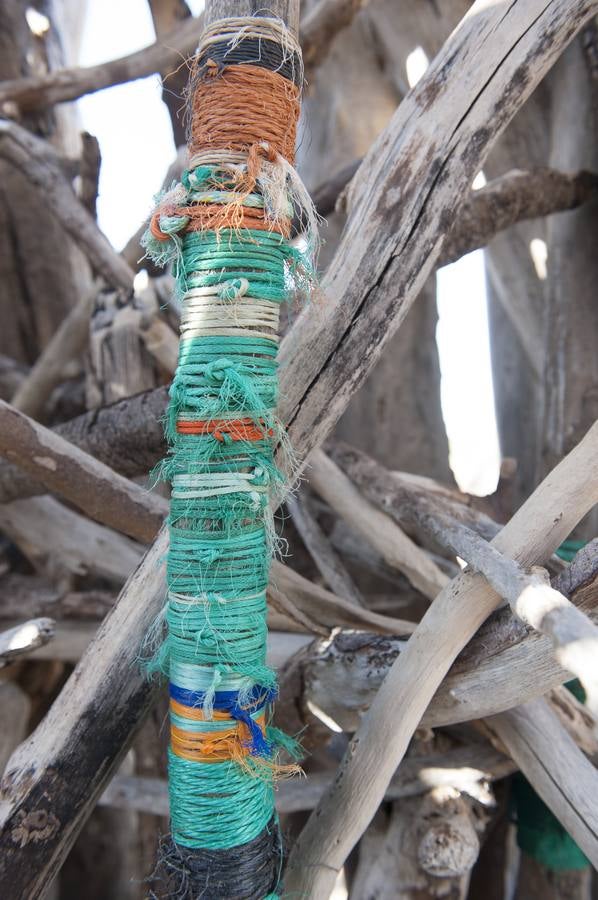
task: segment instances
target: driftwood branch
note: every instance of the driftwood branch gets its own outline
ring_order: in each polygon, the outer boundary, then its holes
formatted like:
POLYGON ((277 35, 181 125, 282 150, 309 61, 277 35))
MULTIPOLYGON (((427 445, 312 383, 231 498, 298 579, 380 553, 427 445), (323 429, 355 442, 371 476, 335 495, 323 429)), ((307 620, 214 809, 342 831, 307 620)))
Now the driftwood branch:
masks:
POLYGON ((304 65, 309 79, 309 72, 318 65, 327 54, 333 39, 338 32, 351 24, 354 17, 360 9, 366 6, 369 0, 320 0, 317 4, 311 8, 300 24, 300 41, 302 48, 304 65))
POLYGON ((38 618, 24 622, 5 631, 0 632, 0 666, 5 665, 14 659, 30 653, 34 650, 48 643, 54 635, 55 625, 54 620, 47 618, 38 618))
POLYGON ((12 540, 35 568, 50 572, 58 576, 68 573, 79 575, 90 573, 97 574, 120 586, 139 563, 144 550, 138 543, 100 524, 86 518, 49 496, 14 502, 0 506, 0 530, 12 540))
POLYGON ((582 171, 573 175, 548 168, 527 171, 513 170, 476 191, 472 191, 461 208, 459 214, 444 243, 440 255, 440 264, 445 265, 476 249, 484 247, 500 232, 522 221, 541 217, 576 208, 596 197, 598 193, 598 174, 582 171))
POLYGON ((482 573, 495 590, 508 601, 513 611, 524 623, 549 636, 553 641, 556 658, 562 666, 580 679, 585 689, 587 706, 593 716, 598 716, 598 627, 560 592, 551 587, 544 569, 528 574, 515 562, 507 557, 470 529, 448 517, 433 515, 422 515, 419 522, 442 543, 468 562, 473 570, 482 573))
MULTIPOLYGON (((528 170, 512 170, 493 180, 478 190, 470 190, 454 222, 450 226, 439 255, 437 266, 446 265, 475 250, 485 247, 500 232, 520 222, 574 209, 595 198, 598 192, 598 175, 592 172, 582 171, 571 174, 546 167, 528 170)), ((313 200, 321 216, 331 214, 358 170, 361 160, 356 160, 343 168, 314 191, 313 200)))
POLYGON ((57 157, 50 145, 14 122, 3 120, 0 124, 0 157, 18 168, 38 190, 66 233, 83 249, 97 273, 103 276, 108 284, 131 291, 134 274, 122 257, 114 251, 108 240, 100 230, 91 214, 80 202, 62 171, 57 157))
MULTIPOLYGON (((78 67, 56 70, 40 75, 0 82, 0 108, 4 114, 14 114, 15 108, 22 112, 38 110, 59 103, 75 100, 85 95, 119 84, 150 76, 155 73, 165 74, 176 68, 186 65, 187 58, 193 53, 203 30, 203 16, 189 18, 153 44, 126 56, 89 67, 78 67)), ((357 11, 366 4, 367 0, 321 0, 302 23, 300 38, 306 67, 312 68, 321 61, 334 35, 343 28, 349 25, 357 11)))
POLYGON ((60 494, 97 521, 148 544, 154 538, 167 512, 167 502, 114 471, 9 405, 0 400, 0 453, 45 485, 48 490, 60 494))
MULTIPOLYGON (((569 674, 555 659, 550 639, 527 627, 512 615, 509 607, 504 607, 490 616, 455 660, 424 713, 421 724, 425 727, 445 726, 493 715, 536 698, 569 679, 569 674)), ((287 706, 295 710, 320 710, 344 732, 355 732, 390 669, 407 645, 405 639, 343 630, 325 639, 315 640, 293 663, 301 677, 283 680, 283 703, 279 710, 287 706)), ((598 540, 580 552, 566 571, 555 578, 554 584, 594 621, 598 621, 598 540)), ((594 726, 586 708, 576 704, 570 694, 552 690, 555 708, 568 728, 574 725, 577 740, 586 752, 595 753, 594 726)), ((307 725, 307 717, 300 717, 294 726, 297 731, 307 725)))
POLYGON ((52 71, 42 75, 0 82, 0 107, 15 106, 23 112, 47 107, 57 103, 74 100, 84 95, 109 87, 149 76, 157 72, 164 72, 184 64, 187 57, 193 52, 203 29, 202 18, 198 17, 187 20, 165 38, 132 54, 108 62, 85 68, 79 67, 52 71))
POLYGON ((313 514, 304 495, 288 498, 287 504, 293 523, 309 553, 323 578, 333 592, 345 597, 358 606, 365 606, 359 590, 313 514))
MULTIPOLYGON (((316 896, 328 896, 338 870, 374 815, 390 778, 402 759, 409 741, 433 695, 458 654, 501 599, 479 575, 464 573, 450 583, 433 602, 384 681, 342 761, 333 787, 327 792, 297 841, 290 858, 286 888, 316 896)), ((503 553, 515 557, 523 566, 540 562, 554 550, 598 500, 598 479, 596 471, 596 453, 598 449, 598 428, 597 424, 539 487, 494 540, 494 546, 503 553)))
POLYGON ((12 406, 24 413, 37 419, 43 411, 46 403, 55 387, 61 382, 66 364, 78 357, 86 345, 89 338, 89 325, 95 298, 98 292, 98 287, 94 285, 93 289, 84 294, 59 327, 36 361, 29 373, 23 380, 12 398, 12 406))
POLYGON ((598 790, 598 772, 578 748, 544 700, 540 699, 529 704, 501 714, 494 719, 488 720, 488 724, 539 794, 591 861, 594 867, 598 867, 598 811, 595 801, 598 790))
MULTIPOLYGON (((168 403, 168 388, 160 387, 87 412, 52 429, 54 433, 127 477, 146 475, 167 451, 161 421, 168 403)), ((45 486, 24 473, 15 465, 0 460, 0 504, 37 495, 46 492, 45 486)))
POLYGON ((411 583, 427 597, 432 598, 446 585, 448 578, 412 540, 392 520, 363 497, 350 480, 320 449, 310 455, 308 475, 311 486, 346 522, 381 554, 386 562, 404 573, 411 583))
MULTIPOLYGON (((503 778, 516 768, 512 761, 486 743, 481 743, 449 750, 441 754, 406 759, 389 784, 385 799, 394 800, 421 795, 436 787, 452 787, 483 802, 487 797, 487 782, 503 778)), ((166 781, 157 778, 137 777, 116 775, 100 798, 100 804, 157 815, 169 816, 168 790, 166 781)), ((333 773, 315 773, 302 778, 281 781, 276 792, 276 807, 280 814, 312 810, 332 780, 333 773)))

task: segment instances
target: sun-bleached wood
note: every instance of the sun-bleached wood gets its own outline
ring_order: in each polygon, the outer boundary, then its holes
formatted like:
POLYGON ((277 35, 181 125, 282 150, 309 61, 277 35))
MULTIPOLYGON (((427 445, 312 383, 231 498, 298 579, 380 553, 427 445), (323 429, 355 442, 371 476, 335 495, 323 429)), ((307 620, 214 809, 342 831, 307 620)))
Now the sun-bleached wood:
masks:
POLYGON ((53 638, 55 629, 55 622, 48 618, 37 618, 16 625, 9 629, 0 632, 0 666, 5 665, 17 657, 29 654, 36 649, 48 643, 53 638))
POLYGON ((353 180, 349 200, 350 215, 337 251, 320 286, 326 300, 305 310, 280 346, 281 377, 286 387, 281 393, 280 412, 294 446, 307 450, 324 440, 398 328, 435 265, 449 227, 491 147, 570 40, 596 10, 596 0, 518 0, 506 6, 481 0, 474 3, 416 86, 405 98, 386 128, 367 154, 353 180))
POLYGON ((129 538, 82 516, 50 496, 31 498, 0 506, 0 529, 13 540, 35 568, 49 569, 55 573, 68 572, 76 575, 95 573, 118 585, 122 585, 142 559, 143 547, 129 538))
POLYGON ((97 272, 103 276, 107 283, 117 288, 132 289, 134 273, 123 258, 114 250, 89 211, 81 204, 61 169, 59 159, 49 144, 14 122, 0 119, 0 157, 24 173, 30 182, 39 189, 40 193, 66 233, 80 246, 97 272))
POLYGON ((23 380, 11 400, 12 406, 35 419, 39 418, 52 391, 61 381, 66 365, 81 354, 89 338, 89 324, 95 298, 100 288, 95 285, 87 291, 83 293, 79 301, 66 317, 40 355, 28 374, 23 380))
POLYGON ((430 599, 436 596, 449 580, 422 549, 418 546, 384 513, 377 509, 361 495, 350 480, 323 451, 318 449, 310 455, 306 476, 314 490, 358 533, 379 552, 387 563, 402 572, 417 589, 430 599))
POLYGON ((321 527, 310 507, 309 500, 302 491, 296 496, 292 496, 287 499, 286 504, 295 527, 303 543, 324 580, 331 590, 345 597, 358 606, 364 606, 364 599, 340 557, 336 552, 327 536, 321 527))
POLYGON ((145 543, 152 540, 168 512, 167 501, 126 478, 5 402, 0 399, 0 453, 8 460, 16 464, 33 478, 44 484, 48 490, 59 494, 78 507, 93 519, 145 543))
MULTIPOLYGON (((394 776, 388 788, 386 799, 393 800, 420 795, 435 787, 453 787, 462 792, 478 797, 481 802, 489 802, 485 782, 504 777, 514 771, 515 767, 511 760, 487 743, 480 743, 461 747, 439 754, 407 759, 394 776)), ((169 808, 167 782, 156 778, 115 775, 99 800, 100 804, 135 810, 156 815, 168 815, 169 808)), ((281 781, 276 792, 276 806, 279 813, 289 813, 313 809, 333 777, 333 772, 310 774, 302 778, 281 781)))
POLYGON ((598 771, 585 757, 544 700, 539 699, 488 720, 489 725, 537 792, 596 868, 598 868, 598 807, 595 800, 598 795, 598 771))
POLYGON ((585 690, 588 709, 594 716, 598 716, 598 627, 560 592, 551 587, 548 574, 544 569, 537 568, 528 574, 517 564, 470 529, 449 517, 431 514, 422 516, 419 521, 438 540, 466 561, 474 571, 482 573, 489 583, 509 604, 514 613, 526 624, 550 637, 553 643, 555 655, 561 666, 580 679, 585 690))
MULTIPOLYGON (((433 602, 388 674, 355 735, 339 768, 334 783, 310 818, 291 853, 285 884, 286 889, 311 897, 327 897, 348 854, 371 820, 423 714, 454 659, 483 622, 502 600, 479 574, 463 573, 451 582, 433 602)), ((598 501, 598 422, 574 450, 556 467, 493 541, 495 548, 526 566, 541 562, 555 550, 580 520, 598 501)))
MULTIPOLYGON (((354 214, 342 247, 331 270, 336 287, 327 279, 328 301, 315 313, 312 331, 303 323, 283 345, 282 419, 292 421, 291 436, 300 455, 324 437, 374 363, 378 344, 399 325, 405 307, 416 295, 437 256, 446 226, 490 145, 519 108, 566 43, 595 9, 595 4, 584 0, 556 0, 544 6, 537 0, 516 0, 506 10, 496 4, 477 4, 440 61, 432 68, 364 165, 362 183, 367 200, 354 214)), ((139 723, 151 698, 151 689, 131 670, 139 640, 162 604, 161 579, 155 570, 166 546, 162 535, 125 591, 68 685, 64 700, 56 704, 50 723, 28 742, 13 773, 16 802, 7 815, 0 840, 0 870, 24 895, 34 897, 47 885, 139 723), (18 853, 11 839, 13 817, 33 805, 47 811, 56 794, 59 824, 48 838, 28 845, 28 854, 18 853), (68 772, 69 792, 64 791, 62 780, 68 772)), ((533 535, 538 514, 525 526, 533 535)))

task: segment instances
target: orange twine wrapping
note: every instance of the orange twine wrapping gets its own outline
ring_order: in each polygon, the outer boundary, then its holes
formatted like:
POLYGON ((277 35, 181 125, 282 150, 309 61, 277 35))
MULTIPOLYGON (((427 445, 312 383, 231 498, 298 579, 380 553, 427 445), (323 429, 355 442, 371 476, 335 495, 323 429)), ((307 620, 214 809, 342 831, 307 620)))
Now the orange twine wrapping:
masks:
POLYGON ((251 418, 236 420, 213 420, 201 421, 179 420, 176 427, 178 433, 206 435, 210 434, 220 442, 225 441, 224 434, 228 435, 233 441, 244 441, 257 442, 273 436, 272 429, 262 429, 256 426, 251 418))
MULTIPOLYGON (((247 725, 235 721, 231 726, 220 731, 202 732, 187 731, 171 724, 171 744, 173 752, 185 759, 206 762, 215 762, 231 760, 240 762, 251 753, 251 735, 247 725)), ((265 713, 255 720, 264 735, 265 733, 265 713)))
POLYGON ((244 228, 278 233, 287 239, 290 235, 291 227, 290 219, 281 219, 276 222, 266 219, 264 209, 243 206, 238 202, 223 205, 209 204, 201 204, 185 207, 165 207, 158 210, 151 218, 150 227, 152 235, 160 241, 167 241, 171 236, 161 231, 159 221, 161 216, 177 215, 188 218, 189 222, 186 226, 185 231, 213 230, 217 231, 224 228, 230 228, 237 230, 244 228))
POLYGON ((299 115, 299 88, 281 75, 258 66, 244 64, 226 67, 198 80, 192 99, 191 137, 189 147, 190 157, 206 149, 248 151, 254 145, 266 142, 274 152, 280 154, 292 164, 294 160, 297 122, 299 115))

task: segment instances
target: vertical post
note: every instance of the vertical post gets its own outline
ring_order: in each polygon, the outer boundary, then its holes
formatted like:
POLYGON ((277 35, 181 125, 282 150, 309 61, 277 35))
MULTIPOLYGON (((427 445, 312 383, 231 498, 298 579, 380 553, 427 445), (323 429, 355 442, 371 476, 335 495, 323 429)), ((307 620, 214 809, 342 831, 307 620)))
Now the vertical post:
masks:
POLYGON ((302 76, 301 53, 296 41, 298 0, 269 2, 267 15, 257 0, 207 0, 204 32, 193 62, 189 90, 189 163, 180 183, 160 200, 146 236, 146 246, 157 261, 173 260, 182 306, 179 361, 171 391, 167 428, 170 450, 162 471, 172 485, 167 580, 166 637, 152 665, 169 676, 171 738, 169 752, 171 836, 163 845, 154 892, 159 896, 261 899, 274 897, 281 874, 282 851, 274 805, 274 783, 279 772, 293 770, 294 742, 270 726, 270 707, 277 694, 275 673, 266 666, 266 594, 271 556, 276 543, 272 512, 272 491, 284 481, 274 462, 274 450, 285 438, 276 416, 279 305, 310 283, 310 256, 290 246, 291 220, 299 207, 307 223, 315 219, 293 166, 302 76))

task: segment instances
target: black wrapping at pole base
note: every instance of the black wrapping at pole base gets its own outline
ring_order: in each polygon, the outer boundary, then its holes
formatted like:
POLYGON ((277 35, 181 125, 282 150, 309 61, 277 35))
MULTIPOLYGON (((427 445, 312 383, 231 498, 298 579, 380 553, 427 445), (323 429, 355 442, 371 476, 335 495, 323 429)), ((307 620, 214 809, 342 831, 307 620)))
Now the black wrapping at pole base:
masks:
POLYGON ((260 900, 275 892, 281 878, 283 859, 283 849, 277 820, 274 816, 265 830, 252 841, 226 850, 215 850, 191 849, 175 844, 170 836, 164 837, 160 845, 156 870, 150 880, 151 889, 149 895, 154 900, 260 900))

